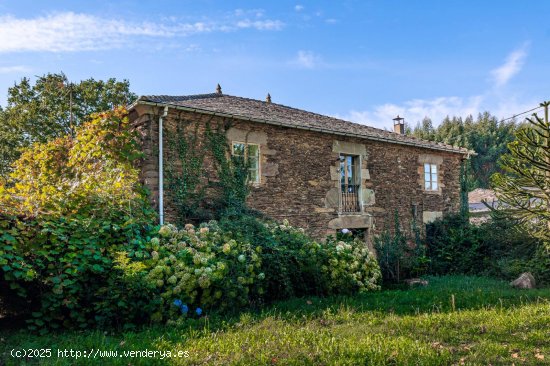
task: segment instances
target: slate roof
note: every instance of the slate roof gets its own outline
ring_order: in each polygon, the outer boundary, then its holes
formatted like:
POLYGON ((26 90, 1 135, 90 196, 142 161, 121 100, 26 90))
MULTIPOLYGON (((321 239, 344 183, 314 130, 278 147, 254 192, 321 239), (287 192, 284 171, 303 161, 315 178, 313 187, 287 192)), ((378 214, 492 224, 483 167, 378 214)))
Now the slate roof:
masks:
POLYGON ((137 104, 151 104, 193 111, 200 113, 224 115, 240 119, 295 128, 311 130, 327 133, 350 136, 393 143, 417 146, 430 149, 440 150, 463 154, 475 154, 475 152, 459 147, 425 140, 339 119, 278 104, 252 99, 216 93, 184 96, 175 96, 159 95, 141 96, 130 108, 137 104))

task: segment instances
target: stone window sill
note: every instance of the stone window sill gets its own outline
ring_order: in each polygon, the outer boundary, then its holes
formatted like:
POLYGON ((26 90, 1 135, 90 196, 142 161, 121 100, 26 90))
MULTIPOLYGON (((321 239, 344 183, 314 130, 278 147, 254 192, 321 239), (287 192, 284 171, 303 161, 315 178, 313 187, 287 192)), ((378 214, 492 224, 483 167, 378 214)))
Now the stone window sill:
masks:
POLYGON ((441 190, 432 191, 424 190, 423 191, 424 194, 436 195, 440 195, 442 194, 441 190))

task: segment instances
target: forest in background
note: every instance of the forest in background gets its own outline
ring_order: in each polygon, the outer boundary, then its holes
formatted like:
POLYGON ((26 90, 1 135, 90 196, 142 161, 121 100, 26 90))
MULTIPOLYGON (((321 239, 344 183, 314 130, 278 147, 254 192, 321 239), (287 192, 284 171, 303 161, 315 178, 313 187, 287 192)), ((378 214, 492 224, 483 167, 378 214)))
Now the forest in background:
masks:
POLYGON ((490 178, 493 173, 500 172, 499 159, 507 150, 507 144, 515 140, 514 133, 521 125, 514 119, 501 121, 489 112, 482 112, 475 118, 470 115, 465 118, 455 116, 451 117, 447 116, 438 126, 434 127, 432 120, 427 117, 413 127, 407 125, 405 130, 406 134, 419 138, 467 148, 475 151, 478 155, 470 157, 468 169, 468 192, 478 188, 490 188, 490 178))

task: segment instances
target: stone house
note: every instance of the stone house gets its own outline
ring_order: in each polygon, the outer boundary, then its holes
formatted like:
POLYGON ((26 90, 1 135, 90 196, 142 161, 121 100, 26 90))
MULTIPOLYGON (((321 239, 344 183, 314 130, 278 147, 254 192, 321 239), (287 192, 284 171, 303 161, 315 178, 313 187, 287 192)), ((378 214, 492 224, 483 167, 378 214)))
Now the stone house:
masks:
MULTIPOLYGON (((305 228, 313 236, 321 238, 340 229, 358 229, 370 236, 393 226, 393 218, 396 210, 404 229, 414 220, 426 223, 445 214, 458 211, 460 203, 460 164, 474 152, 462 148, 421 140, 405 135, 403 119, 395 119, 394 132, 387 131, 273 103, 269 94, 265 101, 225 95, 218 86, 217 93, 185 96, 141 96, 130 108, 130 118, 142 133, 145 156, 142 166, 142 180, 152 193, 152 203, 159 209, 161 219, 170 222, 175 214, 166 187, 163 169, 167 152, 166 141, 168 135, 172 134, 176 125, 187 128, 198 125, 199 136, 204 136, 205 123, 221 123, 231 119, 231 127, 226 131, 227 141, 234 154, 243 154, 246 149, 251 168, 249 177, 251 191, 248 197, 248 205, 277 220, 287 219, 292 225, 305 228)), ((215 180, 212 157, 206 155, 203 170, 215 180)))

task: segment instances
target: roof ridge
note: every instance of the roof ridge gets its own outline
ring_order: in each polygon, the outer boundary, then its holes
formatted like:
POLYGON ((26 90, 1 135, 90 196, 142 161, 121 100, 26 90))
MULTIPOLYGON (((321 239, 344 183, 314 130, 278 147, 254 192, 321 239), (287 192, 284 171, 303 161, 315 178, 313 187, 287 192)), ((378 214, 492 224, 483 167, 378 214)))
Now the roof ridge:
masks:
MULTIPOLYGON (((330 131, 331 127, 326 127, 327 123, 326 119, 341 123, 353 128, 353 126, 363 129, 363 136, 367 137, 376 138, 377 133, 382 138, 403 143, 416 141, 427 148, 434 147, 443 147, 447 150, 468 153, 472 152, 465 147, 459 147, 441 142, 432 141, 418 138, 413 136, 399 134, 392 131, 350 121, 339 118, 305 110, 277 103, 269 103, 265 101, 251 98, 226 94, 208 93, 206 94, 200 94, 173 96, 167 95, 145 95, 138 98, 137 102, 142 101, 174 105, 176 107, 181 106, 185 107, 185 104, 180 105, 177 103, 182 102, 204 99, 223 99, 221 98, 235 99, 249 103, 260 103, 268 109, 276 110, 276 108, 281 108, 310 116, 317 124, 330 131)), ((215 106, 201 105, 193 107, 199 110, 216 112, 215 106)), ((254 117, 256 118, 268 120, 279 123, 283 122, 274 110, 275 118, 270 119, 265 117, 254 117)), ((305 126, 299 117, 293 119, 289 117, 289 121, 295 124, 305 126)), ((242 114, 230 112, 236 116, 247 117, 246 113, 242 114)))

